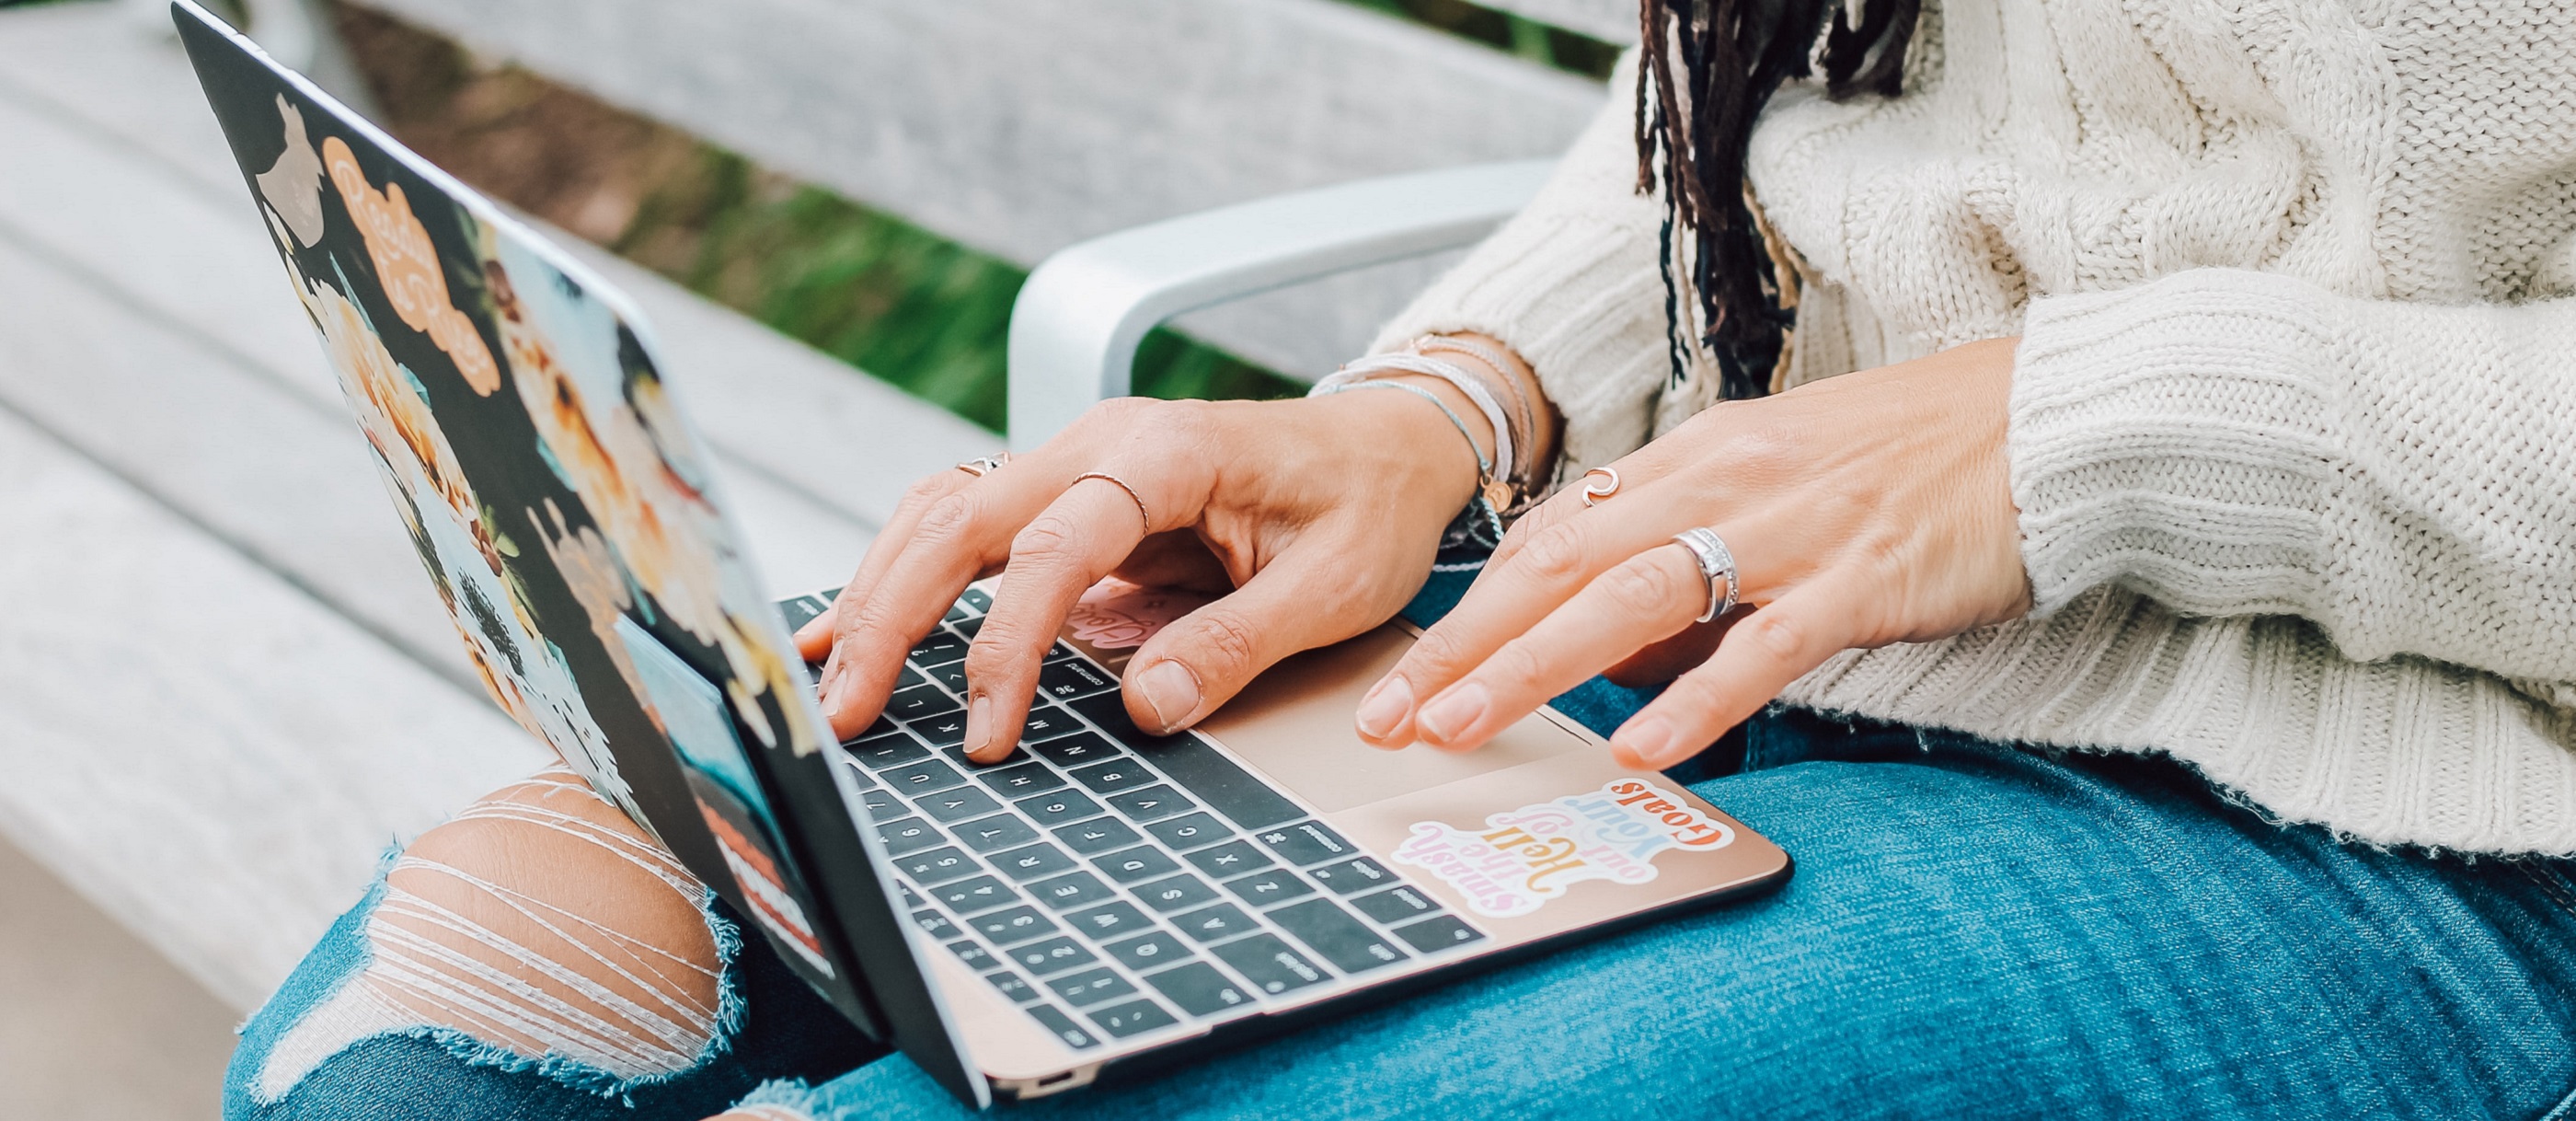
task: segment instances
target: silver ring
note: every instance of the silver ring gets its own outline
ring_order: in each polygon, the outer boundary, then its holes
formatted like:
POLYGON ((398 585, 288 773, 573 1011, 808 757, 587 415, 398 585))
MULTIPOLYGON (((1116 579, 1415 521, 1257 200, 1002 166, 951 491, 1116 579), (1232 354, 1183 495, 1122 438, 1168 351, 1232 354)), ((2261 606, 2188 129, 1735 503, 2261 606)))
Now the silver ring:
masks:
POLYGON ((1729 549, 1714 531, 1705 527, 1695 527, 1674 536, 1671 540, 1680 544, 1693 554, 1701 574, 1707 583, 1708 608, 1694 621, 1705 624, 1737 605, 1737 565, 1729 549), (1725 583, 1722 594, 1719 586, 1721 580, 1725 583))
POLYGON ((1087 479, 1097 479, 1109 482, 1126 492, 1134 503, 1144 521, 1145 527, 1150 533, 1153 520, 1145 501, 1135 488, 1120 478, 1105 472, 1088 472, 1077 476, 1072 482, 1076 484, 1087 479))
POLYGON ((956 468, 979 478, 1005 465, 1010 461, 1010 453, 1004 452, 997 455, 978 457, 956 464, 956 468))
POLYGON ((1619 473, 1613 468, 1603 467, 1590 470, 1584 476, 1584 485, 1580 495, 1583 506, 1589 508, 1595 506, 1597 501, 1611 496, 1617 492, 1621 484, 1619 473), (1592 481, 1596 475, 1606 477, 1606 482, 1598 483, 1592 481))

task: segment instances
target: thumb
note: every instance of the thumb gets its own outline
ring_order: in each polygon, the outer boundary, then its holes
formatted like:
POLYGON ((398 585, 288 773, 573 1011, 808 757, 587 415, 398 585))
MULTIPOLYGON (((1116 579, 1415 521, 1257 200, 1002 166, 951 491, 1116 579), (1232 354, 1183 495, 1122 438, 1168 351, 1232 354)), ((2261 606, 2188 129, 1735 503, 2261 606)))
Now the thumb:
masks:
POLYGON ((1258 674, 1292 654, 1347 639, 1390 616, 1404 603, 1400 588, 1353 588, 1349 551, 1336 543, 1305 542, 1262 569, 1240 588, 1166 626, 1137 652, 1126 671, 1124 684, 1128 713, 1141 729, 1164 733, 1190 726, 1234 696, 1258 674), (1325 563, 1321 557, 1341 556, 1343 563, 1325 563))

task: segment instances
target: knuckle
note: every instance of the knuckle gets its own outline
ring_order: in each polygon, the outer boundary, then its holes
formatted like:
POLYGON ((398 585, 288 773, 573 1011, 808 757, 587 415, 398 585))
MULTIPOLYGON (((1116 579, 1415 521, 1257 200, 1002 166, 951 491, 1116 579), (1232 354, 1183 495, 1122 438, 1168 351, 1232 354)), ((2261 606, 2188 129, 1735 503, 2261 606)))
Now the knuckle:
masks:
POLYGON ((936 544, 954 540, 964 535, 973 524, 978 513, 978 503, 966 491, 947 494, 936 499, 925 509, 914 530, 915 540, 936 544))
POLYGON ((1632 618, 1648 618, 1669 611, 1681 596, 1682 590, 1672 574, 1661 565, 1639 558, 1616 566, 1594 582, 1613 608, 1632 618))
POLYGON ((1438 669, 1447 667, 1455 663, 1463 652, 1456 638, 1446 629, 1435 626, 1423 632, 1404 659, 1399 669, 1410 668, 1438 669))
POLYGON ((926 505, 944 496, 948 491, 950 483, 947 477, 950 471, 918 478, 907 487, 903 500, 907 503, 926 505))
POLYGON ((1736 471, 1763 477, 1777 476, 1801 462, 1806 441, 1790 426, 1775 422, 1764 422, 1738 429, 1726 439, 1726 455, 1736 471))
POLYGON ((1248 673, 1259 653, 1258 630, 1234 611, 1210 610, 1197 620, 1192 638, 1204 669, 1226 676, 1248 673))
POLYGON ((1804 621, 1793 615, 1774 611, 1757 611, 1737 625, 1755 651, 1767 657, 1783 662, 1795 659, 1806 648, 1808 629, 1804 621))
POLYGON ((1545 684, 1546 668, 1537 654, 1527 642, 1515 641, 1504 646, 1490 659, 1483 674, 1512 692, 1527 692, 1541 688, 1545 684))
POLYGON ((1582 535, 1569 527, 1558 526, 1543 529, 1532 536, 1517 559, 1533 577, 1551 585, 1582 578, 1585 568, 1586 550, 1582 535))
POLYGON ((1024 526, 1014 537, 1011 551, 1014 559, 1042 560, 1061 556, 1074 551, 1082 541, 1081 529, 1060 515, 1046 514, 1024 526))

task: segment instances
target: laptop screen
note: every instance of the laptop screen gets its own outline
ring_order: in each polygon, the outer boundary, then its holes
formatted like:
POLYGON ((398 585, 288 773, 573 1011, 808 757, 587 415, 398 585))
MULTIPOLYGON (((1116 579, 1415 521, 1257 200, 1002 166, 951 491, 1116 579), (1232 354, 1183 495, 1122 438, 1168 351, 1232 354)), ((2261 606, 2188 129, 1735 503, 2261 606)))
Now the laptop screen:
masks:
POLYGON ((885 991, 888 969, 919 988, 901 922, 821 758, 827 740, 803 668, 726 521, 705 452, 690 431, 620 296, 583 277, 560 252, 273 64, 192 5, 174 9, 198 73, 299 301, 320 340, 411 539, 490 697, 755 923, 788 963, 875 1036, 884 1003, 918 1005, 885 991), (851 938, 868 947, 869 985, 852 976, 851 938), (865 929, 835 930, 837 916, 865 929))

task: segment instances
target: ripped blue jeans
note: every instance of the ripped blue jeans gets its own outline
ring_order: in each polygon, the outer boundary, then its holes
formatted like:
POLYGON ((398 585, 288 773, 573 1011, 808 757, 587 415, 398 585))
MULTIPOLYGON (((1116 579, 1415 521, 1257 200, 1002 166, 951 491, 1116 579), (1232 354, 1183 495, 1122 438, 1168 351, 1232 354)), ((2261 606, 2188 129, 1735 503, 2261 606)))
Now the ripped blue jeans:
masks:
MULTIPOLYGON (((1943 733, 1773 708, 1675 777, 1788 848, 1799 867, 1783 890, 1469 977, 1337 1021, 1155 1074, 1005 1108, 1028 1116, 1178 1120, 1271 1117, 1813 1117, 2569 1118, 2576 1097, 2576 886, 2568 860, 2449 857, 2344 844, 2320 829, 2272 824, 2167 758, 2042 752, 1943 733)), ((321 1056, 287 1047, 367 963, 366 922, 382 886, 340 922, 244 1030, 225 1096, 233 1120, 603 1118, 693 1121, 733 1107, 765 1121, 955 1118, 966 1112, 903 1058, 867 1044, 714 905, 724 1005, 703 1048, 663 1072, 623 1075, 561 1056, 523 1055, 453 1031, 392 1027, 321 1056)), ((1605 731, 1642 698, 1596 680, 1561 704, 1605 731)))

